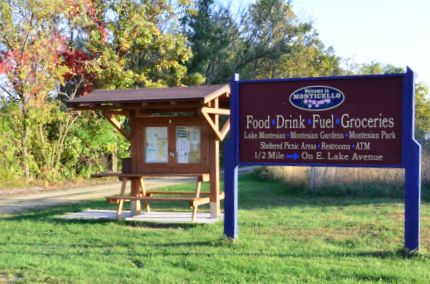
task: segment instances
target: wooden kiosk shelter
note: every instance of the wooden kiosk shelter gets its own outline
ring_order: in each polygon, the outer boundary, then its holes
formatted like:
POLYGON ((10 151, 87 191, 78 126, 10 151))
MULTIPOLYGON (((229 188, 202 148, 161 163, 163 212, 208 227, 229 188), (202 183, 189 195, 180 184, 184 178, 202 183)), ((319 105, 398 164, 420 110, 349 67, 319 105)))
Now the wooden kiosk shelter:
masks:
POLYGON ((131 144, 130 163, 123 163, 123 169, 121 173, 111 172, 96 174, 92 177, 117 176, 122 182, 120 194, 106 198, 110 202, 118 202, 117 218, 120 218, 124 201, 131 201, 132 215, 137 215, 141 213, 141 201, 143 201, 145 211, 150 212, 150 201, 187 201, 193 210, 192 221, 196 221, 197 209, 199 205, 210 204, 211 218, 217 218, 220 214, 220 200, 224 198, 224 194, 220 192, 219 180, 220 176, 219 167, 219 144, 226 136, 230 128, 229 116, 230 112, 229 105, 230 85, 211 85, 207 86, 160 88, 151 88, 120 90, 96 90, 86 96, 79 97, 68 102, 68 106, 75 110, 98 110, 131 144), (196 192, 181 192, 147 191, 144 186, 144 179, 162 176, 185 176, 196 177, 196 192), (210 182, 210 192, 201 192, 201 182, 210 182), (119 121, 116 116, 127 116, 128 125, 126 129, 119 121), (126 183, 131 182, 131 194, 126 193, 126 183))

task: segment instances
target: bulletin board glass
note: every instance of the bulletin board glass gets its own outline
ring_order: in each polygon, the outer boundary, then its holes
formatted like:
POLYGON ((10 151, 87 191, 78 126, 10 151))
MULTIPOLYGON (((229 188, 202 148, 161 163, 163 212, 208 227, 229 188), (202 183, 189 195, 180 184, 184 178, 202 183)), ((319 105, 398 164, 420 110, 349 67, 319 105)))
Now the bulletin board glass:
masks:
POLYGON ((145 161, 147 163, 168 163, 168 127, 145 127, 145 161))
POLYGON ((176 162, 179 164, 187 164, 200 163, 201 156, 200 146, 201 148, 201 134, 200 127, 190 126, 176 126, 176 162))

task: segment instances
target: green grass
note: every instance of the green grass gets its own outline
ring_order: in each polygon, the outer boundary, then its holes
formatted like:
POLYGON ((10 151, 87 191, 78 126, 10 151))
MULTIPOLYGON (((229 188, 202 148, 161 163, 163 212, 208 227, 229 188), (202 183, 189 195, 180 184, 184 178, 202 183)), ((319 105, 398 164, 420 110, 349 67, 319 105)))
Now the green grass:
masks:
MULTIPOLYGON (((411 282, 430 283, 430 255, 427 251, 430 246, 430 206, 426 202, 422 207, 422 251, 412 257, 402 253, 403 233, 403 202, 399 199, 379 198, 314 196, 309 192, 290 189, 284 184, 273 182, 262 182, 250 175, 240 179, 239 204, 239 241, 231 242, 223 238, 223 222, 213 225, 154 225, 137 223, 102 221, 68 221, 57 219, 55 215, 90 208, 115 208, 99 201, 0 218, 0 281, 64 283, 177 283, 189 282, 198 283, 301 283, 305 282, 318 283, 330 282, 335 283, 411 282)), ((152 208, 182 210, 179 204, 154 204, 152 208)), ((191 190, 193 185, 181 186, 191 190)))

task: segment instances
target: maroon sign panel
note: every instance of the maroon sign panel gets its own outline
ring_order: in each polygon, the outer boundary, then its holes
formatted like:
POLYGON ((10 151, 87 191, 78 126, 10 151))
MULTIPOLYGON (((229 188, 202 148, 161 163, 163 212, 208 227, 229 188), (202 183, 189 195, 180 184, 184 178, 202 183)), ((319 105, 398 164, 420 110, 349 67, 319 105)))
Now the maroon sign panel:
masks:
POLYGON ((248 162, 282 164, 375 165, 401 165, 402 147, 402 76, 396 77, 332 79, 324 79, 300 81, 258 82, 239 84, 239 146, 239 162, 248 162))

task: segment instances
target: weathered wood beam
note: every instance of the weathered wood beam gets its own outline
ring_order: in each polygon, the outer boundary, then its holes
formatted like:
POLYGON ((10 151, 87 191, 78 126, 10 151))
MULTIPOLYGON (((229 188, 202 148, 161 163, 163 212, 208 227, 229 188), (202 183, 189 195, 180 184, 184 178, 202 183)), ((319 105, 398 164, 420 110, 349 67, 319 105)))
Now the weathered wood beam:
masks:
POLYGON ((143 105, 143 109, 170 109, 189 108, 200 108, 202 107, 202 103, 198 102, 194 103, 178 103, 170 104, 172 103, 154 104, 148 104, 144 106, 143 105))
POLYGON ((222 137, 221 136, 218 128, 215 124, 215 123, 212 119, 209 114, 203 111, 202 112, 202 113, 212 130, 216 136, 218 140, 221 140, 222 137))
POLYGON ((223 88, 219 89, 213 93, 209 95, 204 98, 204 102, 205 104, 216 99, 225 95, 226 96, 228 96, 230 92, 230 87, 229 85, 225 85, 223 88))
POLYGON ((112 113, 108 111, 102 111, 103 116, 122 134, 128 141, 131 141, 131 135, 124 129, 122 127, 121 123, 117 120, 116 119, 112 113))
POLYGON ((230 110, 228 109, 224 109, 220 108, 216 109, 216 108, 203 107, 202 110, 203 111, 207 112, 208 113, 222 115, 230 115, 230 110))
POLYGON ((139 118, 143 118, 158 117, 153 115, 156 114, 163 114, 159 116, 166 117, 178 117, 173 115, 171 116, 167 114, 172 113, 187 113, 186 117, 196 117, 198 113, 197 113, 196 109, 179 109, 177 110, 150 110, 143 110, 136 111, 135 116, 135 117, 139 118))
POLYGON ((221 141, 224 140, 224 139, 228 133, 230 129, 230 119, 228 119, 225 123, 220 132, 221 141))
POLYGON ((75 110, 109 110, 107 111, 113 110, 122 111, 141 109, 171 109, 169 110, 176 109, 181 109, 179 108, 186 109, 184 108, 191 109, 200 109, 204 105, 204 101, 188 102, 190 103, 180 102, 175 101, 173 103, 169 101, 164 103, 147 103, 147 102, 136 104, 119 104, 105 105, 95 104, 93 105, 89 104, 85 104, 69 106, 75 110))
MULTIPOLYGON (((206 108, 202 108, 201 112, 214 133, 219 141, 222 141, 226 136, 227 135, 230 128, 230 119, 227 120, 227 121, 220 130, 219 127, 219 119, 218 117, 218 123, 217 120, 216 116, 214 121, 208 112, 207 112, 206 108)), ((214 115, 217 116, 217 114, 214 115)))
POLYGON ((110 111, 126 111, 136 109, 138 108, 134 106, 119 106, 117 105, 113 106, 109 106, 91 105, 82 105, 80 106, 73 106, 72 109, 77 110, 100 110, 105 111, 103 110, 110 111))

